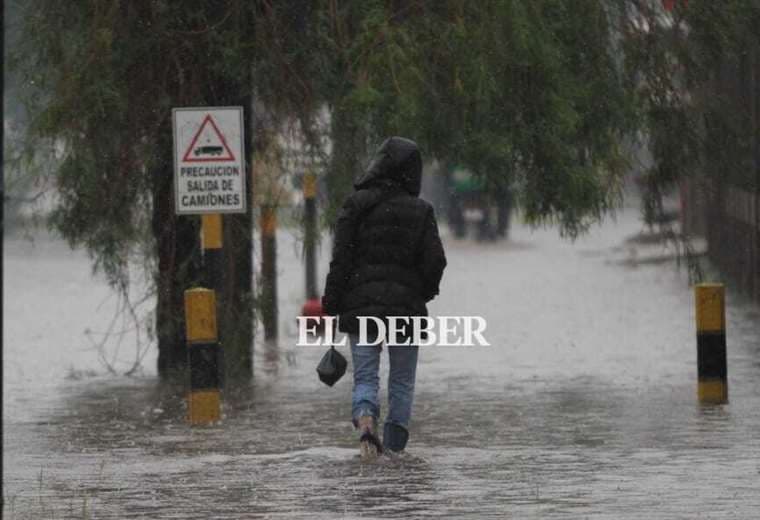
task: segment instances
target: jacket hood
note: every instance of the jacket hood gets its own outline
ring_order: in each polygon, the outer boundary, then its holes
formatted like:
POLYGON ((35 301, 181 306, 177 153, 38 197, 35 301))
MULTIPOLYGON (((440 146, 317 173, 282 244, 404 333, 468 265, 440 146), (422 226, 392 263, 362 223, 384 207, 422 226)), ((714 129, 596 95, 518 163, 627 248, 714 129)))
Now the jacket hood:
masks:
POLYGON ((376 152, 368 168, 353 184, 356 189, 366 188, 373 184, 383 184, 389 181, 400 184, 403 189, 414 196, 418 196, 421 188, 422 165, 421 156, 418 146, 414 141, 400 137, 391 137, 382 143, 376 152))

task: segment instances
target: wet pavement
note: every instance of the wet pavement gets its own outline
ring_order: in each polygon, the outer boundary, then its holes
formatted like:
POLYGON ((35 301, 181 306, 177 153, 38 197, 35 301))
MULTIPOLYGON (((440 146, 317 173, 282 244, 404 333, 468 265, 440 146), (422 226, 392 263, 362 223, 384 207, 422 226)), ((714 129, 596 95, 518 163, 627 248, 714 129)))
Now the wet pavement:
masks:
MULTIPOLYGON (((176 388, 163 387, 154 376, 155 352, 146 357, 144 374, 130 378, 107 375, 83 337, 84 328, 104 329, 114 305, 102 283, 91 277, 86 256, 42 238, 33 246, 20 239, 7 239, 5 257, 3 452, 3 518, 551 518, 760 518, 760 311, 728 290, 728 356, 730 405, 701 407, 696 400, 696 351, 693 300, 686 273, 656 259, 667 253, 660 245, 636 246, 624 240, 641 231, 636 210, 627 210, 574 243, 560 240, 556 230, 515 227, 509 241, 490 244, 445 239, 448 259, 441 295, 430 307, 438 315, 483 315, 491 347, 422 349, 410 445, 406 456, 361 464, 350 423, 350 376, 331 389, 319 383, 314 370, 324 348, 296 348, 294 318, 302 302, 303 276, 296 257, 299 248, 288 234, 279 238, 283 338, 278 348, 256 345, 254 383, 226 392, 222 424, 192 429, 183 422, 184 403, 176 388)), ((127 365, 131 355, 126 340, 121 355, 127 365)), ((324 245, 320 276, 328 259, 324 245)))

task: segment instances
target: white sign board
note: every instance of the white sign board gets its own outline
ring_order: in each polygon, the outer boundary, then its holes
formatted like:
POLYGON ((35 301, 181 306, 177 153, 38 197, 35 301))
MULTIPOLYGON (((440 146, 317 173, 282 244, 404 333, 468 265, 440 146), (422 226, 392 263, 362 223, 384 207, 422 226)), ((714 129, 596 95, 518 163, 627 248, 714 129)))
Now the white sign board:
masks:
POLYGON ((243 117, 243 107, 202 107, 198 108, 176 108, 172 110, 173 118, 176 214, 231 213, 242 213, 246 211, 243 117))

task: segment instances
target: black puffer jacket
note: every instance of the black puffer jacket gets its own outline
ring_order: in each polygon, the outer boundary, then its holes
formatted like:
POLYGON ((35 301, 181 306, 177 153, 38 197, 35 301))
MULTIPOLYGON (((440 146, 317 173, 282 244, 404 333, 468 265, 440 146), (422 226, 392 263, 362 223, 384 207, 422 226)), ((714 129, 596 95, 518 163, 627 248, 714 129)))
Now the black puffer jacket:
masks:
POLYGON ((393 136, 381 145, 368 169, 354 184, 355 191, 347 198, 338 216, 335 233, 333 254, 323 299, 323 308, 328 315, 340 315, 340 331, 358 333, 359 328, 357 316, 427 316, 426 303, 437 295, 446 260, 432 206, 418 197, 420 191, 422 164, 419 149, 414 141, 393 136))

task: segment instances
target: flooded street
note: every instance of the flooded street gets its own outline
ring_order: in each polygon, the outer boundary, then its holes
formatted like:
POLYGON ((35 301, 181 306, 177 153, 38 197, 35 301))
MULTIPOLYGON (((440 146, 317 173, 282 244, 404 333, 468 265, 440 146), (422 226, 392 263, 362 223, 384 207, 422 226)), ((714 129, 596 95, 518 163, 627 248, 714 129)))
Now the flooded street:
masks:
MULTIPOLYGON (((295 318, 303 302, 303 273, 293 237, 280 233, 281 342, 277 349, 256 344, 254 381, 249 387, 226 390, 221 424, 192 429, 184 423, 185 406, 180 392, 157 383, 154 351, 144 359, 145 372, 133 378, 108 375, 84 336, 84 329, 105 330, 115 304, 102 280, 92 278, 87 257, 45 237, 32 244, 19 237, 6 237, 3 358, 3 517, 8 519, 69 518, 460 518, 728 518, 751 519, 760 516, 760 310, 727 289, 729 405, 700 407, 696 399, 696 347, 693 297, 685 272, 657 259, 668 252, 659 245, 638 247, 625 239, 642 231, 637 210, 629 208, 573 243, 559 238, 556 229, 532 230, 517 223, 507 242, 481 243, 444 237, 448 262, 439 297, 429 306, 432 315, 480 315, 487 319, 490 347, 421 349, 410 443, 406 455, 362 465, 350 421, 350 373, 331 389, 320 383, 314 369, 325 348, 296 348, 295 318)), ((120 355, 126 364, 135 355, 127 337, 120 355)), ((326 273, 328 244, 323 244, 319 276, 326 273)))

